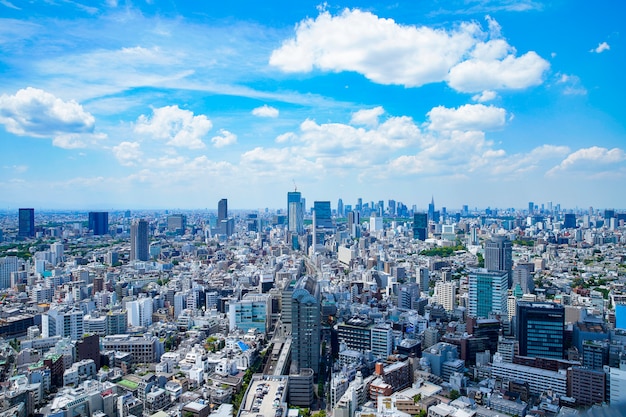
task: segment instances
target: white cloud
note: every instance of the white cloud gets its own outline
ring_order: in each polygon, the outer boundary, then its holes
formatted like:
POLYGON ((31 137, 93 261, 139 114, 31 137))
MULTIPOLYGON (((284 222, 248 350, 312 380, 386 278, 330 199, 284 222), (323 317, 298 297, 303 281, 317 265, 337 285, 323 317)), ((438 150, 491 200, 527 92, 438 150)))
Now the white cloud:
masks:
POLYGON ((66 148, 86 147, 86 142, 105 137, 101 134, 94 134, 95 118, 74 100, 64 101, 45 91, 30 87, 20 90, 13 96, 4 94, 0 96, 0 123, 5 125, 6 130, 11 133, 22 136, 43 137, 51 137, 55 146, 66 148))
POLYGON ((19 174, 24 173, 29 170, 27 169, 30 168, 26 165, 14 165, 10 166, 3 166, 4 169, 12 171, 14 173, 19 174))
POLYGON ((434 29, 427 27, 405 26, 397 24, 391 19, 384 19, 368 12, 347 9, 337 16, 333 16, 327 11, 321 12, 316 19, 305 19, 297 25, 295 37, 285 41, 279 49, 274 50, 270 58, 270 64, 286 72, 310 72, 314 67, 327 71, 354 71, 362 74, 372 81, 383 84, 398 84, 412 87, 444 80, 448 71, 476 42, 475 37, 481 34, 478 24, 472 23, 463 23, 453 30, 434 29))
POLYGON ((351 122, 349 122, 353 125, 362 125, 370 127, 375 127, 379 122, 379 118, 384 112, 383 107, 379 106, 371 109, 366 109, 360 110, 356 112, 352 115, 351 122))
POLYGON ((497 98, 497 93, 493 91, 490 90, 486 90, 482 92, 482 93, 474 95, 471 100, 481 103, 491 101, 497 98))
POLYGON ((568 95, 586 95, 587 91, 582 84, 581 80, 578 76, 558 73, 557 76, 558 78, 556 83, 562 87, 563 94, 568 95))
POLYGON ((295 37, 285 40, 281 47, 272 52, 270 64, 286 72, 309 72, 316 68, 326 71, 355 71, 377 83, 403 85, 409 87, 415 87, 430 83, 447 81, 452 88, 465 92, 475 92, 487 90, 520 89, 540 84, 549 64, 534 52, 529 52, 519 57, 515 56, 515 49, 500 37, 500 25, 492 18, 487 18, 489 33, 484 32, 478 24, 464 22, 449 30, 417 26, 399 25, 394 20, 380 18, 372 13, 347 9, 335 17, 323 10, 316 19, 305 19, 296 26, 295 37))
POLYGON ((583 148, 576 151, 567 156, 562 162, 548 171, 546 175, 551 176, 555 175, 561 172, 579 172, 591 175, 596 175, 612 171, 617 174, 622 174, 626 173, 626 167, 623 162, 626 162, 626 154, 623 149, 617 148, 609 149, 602 147, 594 146, 587 148, 583 148))
POLYGON ((610 50, 610 45, 606 42, 601 42, 597 47, 590 50, 589 52, 596 53, 601 53, 605 51, 610 50))
MULTIPOLYGON (((485 60, 483 56, 464 61, 450 69, 448 81, 450 86, 458 91, 465 92, 477 92, 487 90, 497 90, 522 89, 542 83, 544 73, 549 69, 549 63, 534 52, 530 51, 519 57, 509 54, 502 59, 491 58, 485 60)), ((495 53, 487 48, 484 53, 495 53)))
POLYGON ((144 134, 160 140, 166 140, 168 145, 193 149, 203 149, 205 145, 202 139, 212 127, 211 121, 204 115, 194 116, 192 111, 180 109, 177 105, 153 109, 153 114, 151 118, 142 114, 138 119, 134 129, 136 133, 144 134))
POLYGON ((237 136, 234 134, 224 129, 219 130, 220 135, 213 137, 211 140, 215 147, 219 148, 231 145, 237 142, 237 136))
POLYGON ((492 106, 486 106, 482 104, 468 104, 457 108, 448 108, 440 106, 434 108, 427 114, 430 120, 429 129, 439 131, 452 131, 457 130, 466 131, 473 130, 478 131, 494 129, 503 127, 506 121, 506 112, 504 109, 492 106))
POLYGON ((140 148, 140 144, 137 142, 131 142, 125 141, 117 145, 112 148, 114 155, 121 164, 127 166, 132 166, 137 164, 140 160, 143 154, 140 148))
POLYGON ((252 114, 255 116, 262 117, 275 118, 279 116, 279 110, 273 107, 267 105, 263 105, 252 110, 252 114))

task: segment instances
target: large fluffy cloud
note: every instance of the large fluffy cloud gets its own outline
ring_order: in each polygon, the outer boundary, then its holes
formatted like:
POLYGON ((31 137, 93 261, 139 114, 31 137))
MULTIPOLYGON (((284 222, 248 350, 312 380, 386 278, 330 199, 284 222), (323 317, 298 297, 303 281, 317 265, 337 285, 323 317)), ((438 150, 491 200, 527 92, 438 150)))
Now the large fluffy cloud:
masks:
POLYGON ((626 154, 623 149, 617 148, 609 149, 602 147, 594 146, 587 148, 582 148, 570 154, 560 163, 547 172, 547 176, 553 176, 560 173, 571 172, 579 172, 588 174, 594 176, 600 174, 612 173, 621 175, 626 174, 626 154))
POLYGON ((430 120, 429 129, 439 131, 468 130, 487 130, 504 127, 506 119, 506 111, 501 108, 479 104, 472 105, 468 104, 455 109, 442 106, 435 107, 427 114, 430 120))
POLYGON ((202 139, 212 127, 211 121, 204 115, 197 115, 196 117, 192 111, 180 109, 177 105, 154 108, 152 118, 142 114, 138 119, 134 129, 136 133, 144 134, 160 140, 165 140, 168 145, 192 149, 203 149, 205 145, 202 139))
POLYGON ((347 9, 335 17, 325 10, 314 19, 306 19, 296 26, 295 37, 285 40, 279 49, 274 50, 270 58, 270 64, 286 72, 308 72, 316 68, 326 71, 352 71, 360 73, 372 81, 383 84, 395 84, 413 87, 435 82, 447 81, 451 87, 464 92, 478 92, 486 90, 518 89, 540 84, 550 64, 532 51, 517 58, 515 49, 500 37, 500 27, 493 19, 488 18, 489 33, 484 32, 478 24, 464 22, 449 30, 418 26, 399 25, 391 19, 384 19, 368 12, 347 9))
POLYGON ((4 125, 7 131, 20 136, 47 137, 53 138, 53 145, 65 148, 75 148, 85 146, 86 141, 103 136, 94 134, 95 118, 74 100, 65 101, 44 90, 29 87, 20 90, 14 95, 0 95, 0 123, 4 125))
POLYGON ((220 134, 212 138, 211 140, 215 147, 219 148, 231 145, 237 142, 237 136, 231 132, 224 129, 220 129, 220 134))

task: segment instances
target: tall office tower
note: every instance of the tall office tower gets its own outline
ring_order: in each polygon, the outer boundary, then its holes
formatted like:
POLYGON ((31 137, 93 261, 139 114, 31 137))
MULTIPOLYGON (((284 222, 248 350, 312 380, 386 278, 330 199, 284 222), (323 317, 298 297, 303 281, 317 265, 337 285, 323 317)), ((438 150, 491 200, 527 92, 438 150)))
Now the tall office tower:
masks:
POLYGON ((89 212, 88 223, 88 229, 93 231, 93 235, 103 235, 108 234, 108 230, 109 226, 108 221, 108 212, 89 212))
POLYGON ((418 240, 425 241, 427 237, 428 218, 426 213, 414 213, 413 226, 412 228, 413 232, 413 238, 418 240))
POLYGON ((167 227, 168 231, 173 232, 179 235, 184 235, 186 229, 187 223, 187 219, 185 215, 181 214, 174 214, 167 217, 167 227))
POLYGON ((421 267, 415 272, 419 274, 418 280, 421 291, 422 292, 428 293, 429 292, 430 284, 429 273, 429 269, 425 267, 421 267))
POLYGON ((314 209, 316 213, 317 227, 319 230, 320 228, 327 229, 333 229, 333 223, 331 215, 331 210, 330 201, 314 201, 314 209))
POLYGON ((303 221, 303 215, 304 213, 302 205, 301 193, 296 191, 292 192, 288 192, 287 199, 288 197, 288 204, 287 208, 288 212, 288 230, 298 234, 302 234, 304 230, 303 221))
POLYGON ((534 208, 535 206, 534 207, 534 202, 529 202, 528 205, 528 214, 533 214, 535 210, 534 208))
POLYGON ((576 228, 576 215, 573 213, 567 213, 564 216, 563 228, 576 228))
POLYGON ((358 198, 357 201, 357 203, 355 209, 357 211, 360 213, 362 211, 363 207, 362 198, 358 198))
POLYGON ((508 308, 507 304, 508 292, 508 273, 505 271, 489 271, 483 268, 471 270, 469 277, 468 299, 469 307, 468 316, 479 318, 488 318, 490 313, 494 313, 508 319, 508 308))
POLYGON ((565 307, 559 304, 547 302, 531 302, 519 301, 517 305, 517 331, 516 335, 519 342, 519 352, 520 356, 540 357, 558 359, 563 359, 564 349, 564 335, 565 307))
POLYGON ((394 200, 388 200, 388 210, 389 214, 391 217, 395 217, 396 213, 396 201, 394 200))
POLYGON ((298 370, 305 368, 311 368, 316 374, 319 370, 320 350, 321 315, 319 301, 319 289, 315 278, 308 276, 303 276, 296 284, 293 291, 291 301, 292 341, 292 355, 291 353, 292 365, 298 370))
POLYGON ((222 220, 226 220, 228 217, 227 199, 221 199, 218 203, 218 224, 220 224, 222 220))
POLYGON ((512 281, 512 268, 513 264, 512 255, 512 243, 506 236, 493 236, 485 245, 485 254, 484 258, 485 262, 485 268, 490 271, 506 271, 508 275, 508 288, 510 288, 512 281))
POLYGON ((615 217, 615 210, 611 209, 605 209, 604 212, 604 219, 607 220, 608 220, 615 217))
POLYGON ((11 274, 18 271, 19 267, 19 261, 17 256, 9 256, 0 258, 0 290, 6 289, 11 287, 11 274))
POLYGON ((135 222, 131 225, 131 241, 130 260, 148 261, 149 257, 148 223, 146 220, 141 219, 135 222))
POLYGON ((34 208, 20 208, 18 215, 18 237, 35 237, 34 212, 34 208))
POLYGON ((382 200, 380 200, 377 205, 377 212, 380 217, 383 217, 384 213, 384 201, 382 200))

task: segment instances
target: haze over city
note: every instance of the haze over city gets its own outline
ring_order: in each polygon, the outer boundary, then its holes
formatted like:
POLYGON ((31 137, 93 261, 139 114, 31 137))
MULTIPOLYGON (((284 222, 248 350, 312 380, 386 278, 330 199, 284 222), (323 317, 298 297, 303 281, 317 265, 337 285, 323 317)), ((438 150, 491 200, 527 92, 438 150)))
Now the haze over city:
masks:
POLYGON ((434 194, 440 207, 525 207, 528 201, 560 203, 562 207, 624 208, 619 190, 626 172, 623 59, 624 5, 618 2, 462 1, 388 2, 210 2, 30 2, 0 1, 0 207, 13 210, 19 207, 90 209, 143 208, 213 208, 218 199, 228 197, 231 208, 285 208, 284 194, 297 187, 309 201, 321 200, 394 199, 424 209, 434 194))

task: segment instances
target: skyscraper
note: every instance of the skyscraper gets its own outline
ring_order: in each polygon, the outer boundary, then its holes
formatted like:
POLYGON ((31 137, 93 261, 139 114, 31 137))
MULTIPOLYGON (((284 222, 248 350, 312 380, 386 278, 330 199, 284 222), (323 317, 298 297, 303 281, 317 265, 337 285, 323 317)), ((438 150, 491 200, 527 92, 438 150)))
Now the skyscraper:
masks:
POLYGON ((148 223, 146 220, 141 219, 131 225, 131 243, 130 260, 148 261, 149 257, 148 223))
POLYGON ((333 224, 331 214, 331 210, 330 201, 314 201, 314 209, 316 213, 317 224, 317 228, 329 229, 333 229, 333 224))
POLYGON ((485 268, 490 271, 506 271, 508 275, 508 287, 510 288, 512 281, 512 268, 513 264, 512 257, 512 245, 510 240, 504 236, 495 236, 485 243, 485 268))
POLYGON ((339 217, 343 217, 344 213, 344 206, 343 202, 341 198, 338 199, 337 212, 337 216, 339 217))
POLYGON ((108 234, 108 230, 109 226, 108 221, 108 212, 89 212, 88 225, 89 230, 93 230, 93 235, 103 235, 108 234))
POLYGON ((529 202, 528 205, 528 214, 533 214, 535 210, 534 209, 535 205, 534 207, 534 202, 529 202))
POLYGON ((530 302, 518 301, 516 318, 517 320, 517 330, 516 335, 519 342, 519 352, 520 356, 540 357, 558 359, 563 359, 565 308, 559 304, 548 302, 530 302))
POLYGON ((319 289, 316 280, 310 276, 304 276, 296 284, 292 294, 291 303, 292 339, 292 364, 299 370, 305 368, 309 368, 318 373, 320 356, 320 335, 321 327, 320 318, 319 289))
POLYGON ((566 213, 564 216, 564 220, 563 227, 566 228, 576 228, 576 215, 573 213, 566 213))
POLYGON ((221 199, 218 203, 218 224, 220 224, 222 220, 226 220, 228 217, 227 199, 221 199))
POLYGON ((483 268, 471 270, 469 277, 468 299, 469 307, 469 316, 479 318, 489 318, 489 314, 492 313, 508 318, 508 310, 507 306, 508 292, 508 273, 505 271, 489 271, 483 268))
POLYGON ((18 216, 18 237, 35 237, 34 212, 34 208, 20 208, 18 216))
POLYGON ((295 191, 293 192, 288 192, 287 199, 288 197, 288 204, 287 208, 288 216, 288 230, 295 233, 300 234, 304 231, 303 222, 303 213, 302 201, 300 192, 295 191))
POLYGON ((425 241, 428 235, 427 231, 428 225, 428 218, 426 213, 414 213, 413 225, 412 230, 413 228, 413 238, 418 240, 425 241))

